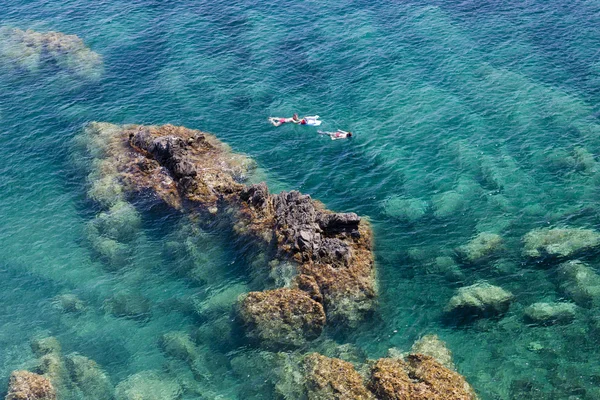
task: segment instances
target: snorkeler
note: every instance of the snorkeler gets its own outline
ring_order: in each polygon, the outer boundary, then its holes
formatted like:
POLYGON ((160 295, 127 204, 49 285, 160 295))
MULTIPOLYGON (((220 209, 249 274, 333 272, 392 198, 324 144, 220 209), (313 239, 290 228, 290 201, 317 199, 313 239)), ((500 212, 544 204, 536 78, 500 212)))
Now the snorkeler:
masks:
POLYGON ((352 132, 348 131, 344 131, 339 129, 337 131, 333 132, 318 131, 319 134, 331 136, 330 137, 332 140, 343 139, 352 137, 352 132))
POLYGON ((303 125, 316 126, 320 125, 322 121, 318 120, 319 116, 307 116, 300 119, 297 113, 294 113, 292 117, 290 118, 269 117, 269 122, 273 125, 277 127, 285 123, 293 123, 303 125))

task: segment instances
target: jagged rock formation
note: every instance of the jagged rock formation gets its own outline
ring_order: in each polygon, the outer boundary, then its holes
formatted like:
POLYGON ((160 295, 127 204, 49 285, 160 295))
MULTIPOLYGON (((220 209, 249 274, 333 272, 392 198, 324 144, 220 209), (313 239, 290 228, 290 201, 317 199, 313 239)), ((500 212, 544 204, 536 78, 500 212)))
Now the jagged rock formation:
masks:
MULTIPOLYGON (((91 123, 86 129, 83 138, 88 154, 93 157, 93 168, 90 176, 91 186, 89 196, 108 208, 138 194, 150 194, 176 209, 196 212, 206 216, 219 215, 230 220, 234 232, 266 254, 271 269, 277 262, 291 265, 296 277, 290 284, 293 288, 283 292, 266 292, 260 302, 256 302, 257 295, 245 296, 239 309, 243 311, 242 320, 246 322, 248 335, 253 338, 268 338, 280 343, 297 343, 286 330, 280 336, 255 332, 265 318, 275 319, 269 329, 276 326, 287 329, 294 325, 283 318, 292 315, 299 321, 306 307, 288 307, 284 311, 267 315, 251 314, 266 312, 268 303, 284 292, 287 298, 296 297, 295 304, 309 305, 313 317, 309 334, 300 335, 305 339, 314 338, 320 330, 322 316, 314 303, 322 304, 328 320, 344 325, 354 326, 373 309, 376 295, 373 258, 371 248, 372 234, 368 223, 353 213, 333 213, 307 195, 297 192, 270 194, 265 184, 247 186, 242 183, 253 164, 247 157, 232 153, 229 148, 211 135, 195 130, 168 125, 160 126, 118 126, 101 123, 91 123), (263 305, 249 307, 250 303, 263 305)), ((283 310, 281 301, 270 302, 279 310, 283 310)), ((294 327, 290 332, 300 332, 294 327)))
POLYGON ((57 400, 56 391, 48 378, 26 371, 14 371, 10 377, 8 393, 5 400, 57 400))
POLYGON ((88 79, 96 79, 102 74, 102 57, 85 46, 83 40, 75 35, 69 35, 59 32, 47 32, 43 33, 30 30, 22 30, 17 28, 4 27, 0 29, 0 63, 22 71, 35 72, 45 66, 60 68, 76 76, 88 79))

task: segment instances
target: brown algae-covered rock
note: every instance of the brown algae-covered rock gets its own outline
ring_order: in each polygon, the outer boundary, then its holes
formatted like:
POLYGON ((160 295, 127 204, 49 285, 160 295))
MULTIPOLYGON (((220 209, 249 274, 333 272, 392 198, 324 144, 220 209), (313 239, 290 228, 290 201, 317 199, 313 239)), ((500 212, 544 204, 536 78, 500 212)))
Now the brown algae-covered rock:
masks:
POLYGON ((305 384, 308 397, 309 400, 360 400, 375 399, 374 395, 368 391, 363 382, 362 376, 356 371, 351 363, 338 359, 325 357, 317 353, 312 353, 306 357, 303 364, 306 381, 305 384))
POLYGON ((88 79, 97 79, 102 73, 102 57, 85 46, 83 40, 75 35, 69 35, 59 32, 38 32, 31 30, 22 30, 17 28, 4 27, 0 29, 0 63, 6 64, 13 68, 30 72, 35 72, 47 65, 56 66, 76 76, 88 79))
POLYGON ((445 367, 432 357, 420 354, 413 354, 408 356, 406 360, 384 358, 377 361, 372 368, 368 388, 381 400, 402 400, 406 399, 415 400, 473 400, 477 398, 472 388, 460 374, 445 367))
POLYGON ((48 378, 26 371, 14 371, 10 377, 8 392, 5 400, 57 400, 56 391, 48 378))
POLYGON ((600 247, 600 233, 592 229, 570 228, 542 228, 530 231, 524 236, 523 240, 524 246, 523 251, 523 255, 530 258, 540 258, 545 256, 557 258, 566 258, 573 257, 587 251, 600 247))
POLYGON ((481 282, 467 287, 463 287, 459 289, 456 295, 451 298, 444 310, 447 318, 454 320, 453 322, 461 322, 468 320, 485 317, 491 317, 500 316, 506 313, 513 299, 513 295, 509 292, 501 288, 485 282, 481 282))
POLYGON ((260 342, 264 347, 297 346, 304 344, 307 340, 312 340, 320 336, 326 320, 325 313, 322 305, 312 299, 306 292, 296 289, 289 289, 284 288, 261 292, 252 292, 241 296, 239 307, 239 315, 242 321, 248 338, 260 342))
POLYGON ((503 248, 503 240, 501 236, 497 234, 486 232, 482 232, 466 244, 462 246, 458 247, 457 251, 460 257, 467 262, 472 263, 480 262, 490 258, 498 254, 503 248))

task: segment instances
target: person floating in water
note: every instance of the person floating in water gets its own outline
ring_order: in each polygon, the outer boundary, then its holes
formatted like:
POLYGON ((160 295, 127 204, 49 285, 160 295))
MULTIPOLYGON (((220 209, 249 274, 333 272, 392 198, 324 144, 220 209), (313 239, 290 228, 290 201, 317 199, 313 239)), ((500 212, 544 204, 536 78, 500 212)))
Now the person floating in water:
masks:
POLYGON ((277 127, 285 123, 293 123, 303 125, 317 126, 321 124, 321 121, 318 120, 319 116, 307 116, 300 119, 297 113, 294 113, 292 117, 288 118, 270 117, 269 120, 270 123, 277 127))
POLYGON ((337 131, 333 132, 318 131, 318 133, 324 135, 328 135, 332 140, 343 139, 352 137, 352 132, 348 131, 344 131, 339 129, 337 131))

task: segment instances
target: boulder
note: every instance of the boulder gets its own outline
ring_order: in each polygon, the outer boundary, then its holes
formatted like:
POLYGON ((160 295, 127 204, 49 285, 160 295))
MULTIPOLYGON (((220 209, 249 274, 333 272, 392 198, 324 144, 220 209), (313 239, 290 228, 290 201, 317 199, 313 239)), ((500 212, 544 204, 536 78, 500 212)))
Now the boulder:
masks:
POLYGON ((182 393, 182 388, 176 380, 167 379, 154 371, 144 371, 130 376, 125 380, 119 383, 116 388, 115 395, 115 400, 174 400, 179 399, 182 393))
POLYGON ((104 310, 116 317, 122 317, 141 321, 145 321, 149 319, 151 315, 150 302, 146 297, 139 293, 126 291, 122 291, 117 293, 105 301, 103 306, 104 310))
POLYGON ((410 354, 406 360, 382 358, 372 366, 368 387, 381 400, 398 400, 402 399, 419 400, 473 400, 478 399, 472 388, 460 374, 445 367, 432 357, 420 354, 410 354))
POLYGON ((60 311, 64 313, 75 314, 79 314, 85 311, 86 309, 85 303, 74 294, 68 293, 54 297, 52 303, 55 308, 60 311))
POLYGON ((383 207, 384 212, 388 217, 411 223, 415 222, 422 218, 427 212, 429 205, 427 202, 416 198, 409 198, 394 196, 384 200, 383 207))
POLYGON ((493 257, 503 250, 503 240, 501 236, 497 234, 486 232, 482 232, 466 244, 457 248, 457 252, 463 260, 469 263, 476 263, 484 261, 493 257))
POLYGON ((535 303, 525 308, 524 313, 525 320, 530 323, 545 326, 557 324, 567 324, 571 322, 575 319, 577 308, 576 304, 563 302, 553 303, 548 303, 538 302, 540 303, 535 303))
POLYGON ((307 395, 309 400, 360 400, 375 399, 375 396, 367 390, 363 382, 362 376, 357 372, 351 363, 338 359, 325 357, 317 353, 313 353, 304 358, 303 367, 306 381, 305 382, 307 395))
POLYGON ((582 261, 578 260, 572 260, 560 264, 557 270, 556 278, 558 282, 559 290, 567 297, 582 307, 592 307, 600 305, 600 276, 595 271, 582 261))
POLYGON ((239 302, 239 315, 244 326, 247 338, 257 341, 267 348, 289 347, 299 346, 320 336, 326 320, 325 313, 322 305, 312 299, 306 292, 296 289, 284 288, 261 292, 251 292, 246 295, 242 295, 239 302))
POLYGON ((77 387, 83 398, 90 400, 113 400, 113 386, 108 376, 99 366, 96 362, 88 358, 77 353, 73 353, 65 357, 65 365, 69 374, 72 383, 77 387))
POLYGON ((487 317, 496 317, 501 316, 506 313, 513 299, 513 295, 501 288, 485 282, 481 282, 467 287, 463 287, 459 289, 456 295, 451 298, 444 310, 449 321, 459 323, 478 318, 487 317))
POLYGON ((411 348, 411 354, 421 354, 432 357, 438 362, 450 370, 455 370, 455 366, 452 357, 452 353, 443 341, 436 335, 425 335, 415 342, 411 348))
POLYGON ((13 371, 10 377, 8 392, 5 400, 56 400, 57 398, 56 391, 48 378, 26 371, 13 371))
POLYGON ((443 219, 457 216, 463 213, 466 206, 466 202, 463 194, 453 190, 451 191, 445 192, 434 196, 432 201, 434 213, 434 216, 439 219, 443 219))
POLYGON ((534 259, 544 257, 561 258, 570 258, 591 250, 596 249, 600 246, 600 233, 592 229, 570 228, 543 228, 533 230, 527 233, 523 239, 524 246, 523 251, 523 256, 534 259))

